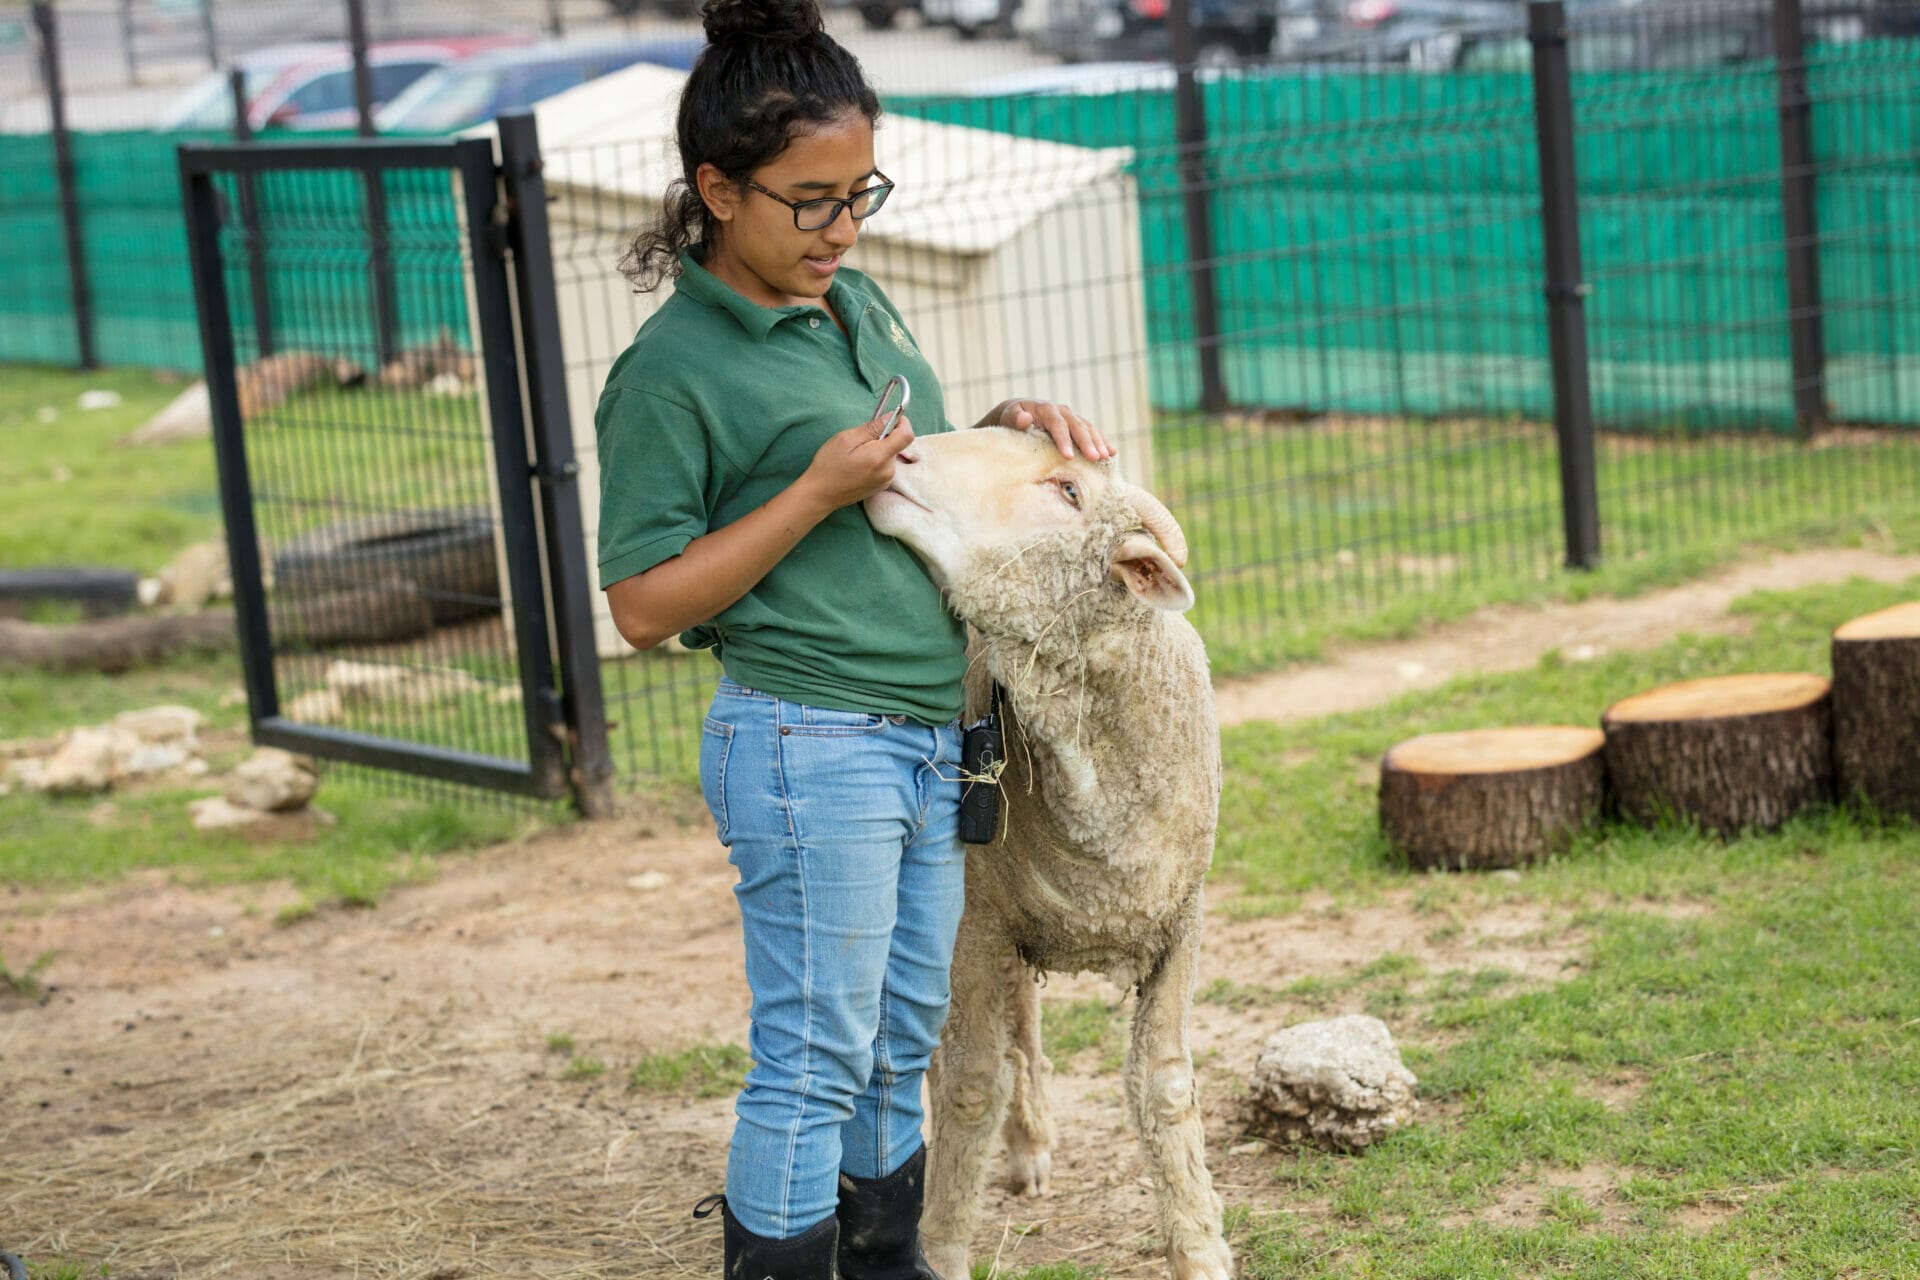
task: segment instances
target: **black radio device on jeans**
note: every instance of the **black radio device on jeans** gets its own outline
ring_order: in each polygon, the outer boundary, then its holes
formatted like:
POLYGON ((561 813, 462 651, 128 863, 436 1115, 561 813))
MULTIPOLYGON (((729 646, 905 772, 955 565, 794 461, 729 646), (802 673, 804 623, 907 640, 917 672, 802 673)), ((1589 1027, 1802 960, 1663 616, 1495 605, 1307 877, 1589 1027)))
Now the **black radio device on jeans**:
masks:
POLYGON ((961 841, 970 844, 991 844, 998 834, 1000 792, 997 778, 1004 761, 1003 738, 999 720, 1000 688, 995 683, 990 711, 983 720, 964 731, 961 761, 963 780, 959 825, 961 841))

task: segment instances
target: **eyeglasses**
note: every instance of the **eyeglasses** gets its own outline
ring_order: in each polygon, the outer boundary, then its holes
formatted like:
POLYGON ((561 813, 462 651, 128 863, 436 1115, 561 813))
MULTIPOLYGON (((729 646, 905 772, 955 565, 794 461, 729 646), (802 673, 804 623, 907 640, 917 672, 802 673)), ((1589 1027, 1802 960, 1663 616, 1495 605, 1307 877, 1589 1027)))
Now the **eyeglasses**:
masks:
POLYGON ((745 180, 745 185, 792 209, 796 230, 813 231, 826 228, 836 221, 842 209, 847 209, 855 220, 862 220, 879 211, 895 185, 876 170, 875 175, 880 181, 847 198, 822 198, 797 202, 789 200, 751 180, 745 180))

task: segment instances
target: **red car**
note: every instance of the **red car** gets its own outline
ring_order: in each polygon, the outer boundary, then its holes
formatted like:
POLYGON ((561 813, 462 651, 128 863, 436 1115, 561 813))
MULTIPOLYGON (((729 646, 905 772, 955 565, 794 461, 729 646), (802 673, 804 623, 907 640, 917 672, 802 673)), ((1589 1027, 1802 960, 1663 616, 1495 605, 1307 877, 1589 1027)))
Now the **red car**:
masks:
MULTIPOLYGON (((254 132, 270 128, 305 130, 352 129, 358 120, 350 48, 344 41, 271 46, 238 56, 233 63, 242 71, 249 123, 254 132)), ((425 74, 482 52, 532 43, 532 34, 416 38, 372 43, 368 49, 374 107, 385 104, 425 74)), ((231 130, 234 121, 228 69, 209 74, 184 93, 156 126, 163 130, 231 130)))

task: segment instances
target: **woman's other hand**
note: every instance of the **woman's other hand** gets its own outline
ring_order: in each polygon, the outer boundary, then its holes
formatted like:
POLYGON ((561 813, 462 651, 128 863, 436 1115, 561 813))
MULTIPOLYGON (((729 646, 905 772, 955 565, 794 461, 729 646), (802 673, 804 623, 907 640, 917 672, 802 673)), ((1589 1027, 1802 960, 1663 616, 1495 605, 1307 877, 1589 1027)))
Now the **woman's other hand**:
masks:
POLYGON ((856 503, 887 487, 892 482, 897 458, 915 441, 909 418, 902 414, 893 430, 881 439, 882 424, 877 418, 833 435, 819 448, 805 473, 794 483, 829 512, 856 503))
POLYGON ((1097 461, 1116 456, 1117 450, 1096 426, 1064 404, 1045 399, 1017 398, 1001 402, 977 426, 997 425, 1024 431, 1037 427, 1047 432, 1065 457, 1081 456, 1097 461))

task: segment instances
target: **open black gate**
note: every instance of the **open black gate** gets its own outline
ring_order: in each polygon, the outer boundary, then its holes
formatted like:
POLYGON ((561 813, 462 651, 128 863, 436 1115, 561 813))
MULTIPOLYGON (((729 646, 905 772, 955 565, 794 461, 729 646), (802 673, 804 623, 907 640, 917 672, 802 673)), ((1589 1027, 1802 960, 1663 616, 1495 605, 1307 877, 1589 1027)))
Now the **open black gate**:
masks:
POLYGON ((186 146, 179 151, 204 360, 253 736, 258 742, 324 757, 537 797, 572 795, 589 814, 608 810, 611 767, 590 621, 587 571, 553 304, 544 201, 530 119, 502 126, 506 163, 496 166, 491 139, 186 146))

